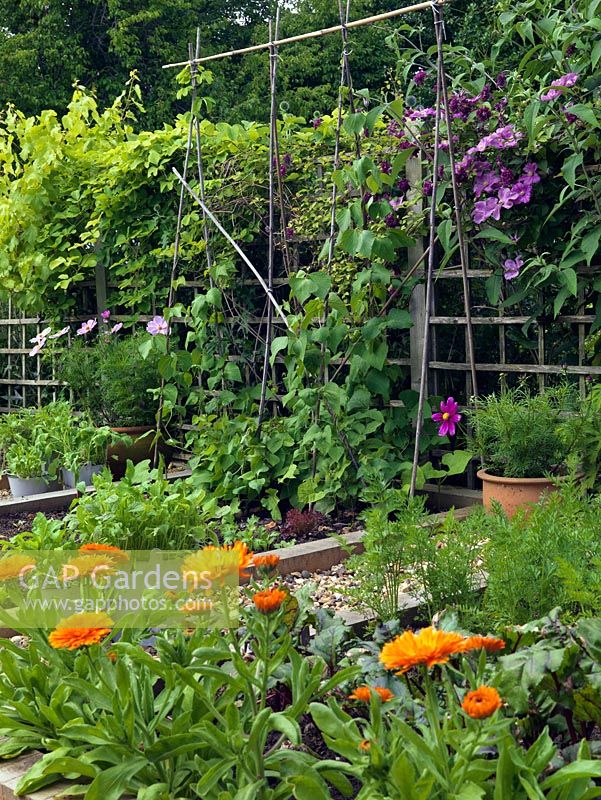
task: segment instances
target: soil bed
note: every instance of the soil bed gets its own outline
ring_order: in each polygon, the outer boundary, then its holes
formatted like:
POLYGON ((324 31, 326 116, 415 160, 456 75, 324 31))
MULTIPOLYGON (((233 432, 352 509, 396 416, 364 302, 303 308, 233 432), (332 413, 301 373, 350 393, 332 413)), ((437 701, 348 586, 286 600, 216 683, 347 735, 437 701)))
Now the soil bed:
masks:
MULTIPOLYGON (((8 541, 12 537, 25 531, 30 531, 33 520, 37 512, 31 512, 27 513, 20 513, 0 514, 0 540, 8 541)), ((66 511, 60 511, 58 512, 48 512, 44 515, 49 519, 63 519, 66 515, 66 511)))

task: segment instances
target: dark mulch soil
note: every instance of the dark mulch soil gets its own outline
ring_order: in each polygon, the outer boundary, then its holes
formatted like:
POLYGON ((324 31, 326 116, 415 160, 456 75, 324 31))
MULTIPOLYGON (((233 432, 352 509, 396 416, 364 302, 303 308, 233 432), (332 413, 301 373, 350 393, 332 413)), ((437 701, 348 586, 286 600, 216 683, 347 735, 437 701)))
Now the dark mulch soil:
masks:
MULTIPOLYGON (((299 531, 292 530, 286 525, 285 520, 276 522, 268 518, 262 518, 256 509, 255 513, 259 518, 259 523, 267 529, 277 534, 277 541, 289 544, 297 544, 326 539, 333 534, 339 535, 348 533, 363 528, 355 513, 344 510, 330 516, 324 516, 322 521, 309 530, 299 531)), ((245 526, 243 521, 241 527, 245 526)))
MULTIPOLYGON (((18 513, 2 514, 0 506, 0 540, 7 540, 16 535, 25 531, 30 531, 32 522, 37 512, 27 513, 18 513)), ((49 512, 45 513, 45 516, 50 519, 63 519, 68 511, 49 512)))
MULTIPOLYGON (((321 733, 309 715, 306 715, 300 722, 303 738, 303 742, 313 753, 317 755, 323 760, 338 760, 339 756, 328 748, 323 739, 321 733)), ((334 787, 330 787, 330 791, 332 800, 344 800, 345 796, 339 792, 334 787)), ((352 778, 351 782, 355 791, 353 797, 357 795, 361 786, 361 783, 352 778)))
MULTIPOLYGON (((326 539, 333 534, 344 534, 359 529, 361 526, 354 513, 346 511, 342 511, 337 514, 325 517, 311 530, 300 531, 289 530, 284 521, 275 522, 269 518, 260 518, 260 525, 275 534, 274 541, 289 544, 306 542, 326 539)), ((36 512, 26 513, 2 513, 2 507, 0 503, 0 540, 7 540, 16 535, 25 531, 31 530, 31 525, 36 512)), ((46 517, 50 519, 63 519, 69 511, 65 510, 45 513, 46 517)), ((245 522, 241 521, 241 529, 245 527, 245 522)))

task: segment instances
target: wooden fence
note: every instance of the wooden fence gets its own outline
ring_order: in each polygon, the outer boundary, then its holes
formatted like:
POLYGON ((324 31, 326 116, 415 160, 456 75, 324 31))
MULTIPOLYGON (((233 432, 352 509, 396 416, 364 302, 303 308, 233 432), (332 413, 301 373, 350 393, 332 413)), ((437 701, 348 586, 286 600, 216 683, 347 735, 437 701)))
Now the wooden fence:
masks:
MULTIPOLYGON (((513 315, 487 305, 483 283, 490 274, 488 270, 470 270, 469 275, 471 284, 475 349, 480 393, 485 394, 496 389, 500 381, 513 382, 522 376, 532 376, 533 383, 541 389, 566 376, 578 382, 583 394, 588 376, 601 376, 601 367, 588 365, 585 349, 585 339, 595 316, 584 308, 583 297, 576 298, 568 312, 554 319, 513 315)), ((0 412, 41 404, 55 398, 60 384, 53 361, 38 355, 30 357, 31 339, 43 329, 45 322, 41 317, 25 315, 9 302, 0 306, 0 412)), ((472 394, 470 368, 466 352, 465 319, 462 308, 461 271, 453 267, 442 269, 437 275, 431 321, 431 348, 429 366, 430 391, 437 395, 453 394, 467 403, 472 394)), ((391 366, 400 366, 406 369, 406 388, 418 388, 423 343, 424 293, 421 283, 414 289, 410 303, 410 311, 414 324, 410 331, 395 335, 395 353, 385 362, 391 366)), ((98 304, 94 286, 87 284, 81 313, 67 320, 73 324, 94 315, 104 307, 104 291, 98 304)), ((257 309, 255 314, 246 317, 245 324, 260 341, 265 328, 264 309, 257 309)), ((306 240, 291 241, 292 268, 302 262, 301 249, 311 243, 306 240)), ((409 264, 420 258, 422 244, 418 243, 409 253, 409 264)), ((240 360, 262 360, 261 348, 255 348, 254 354, 247 354, 240 360)), ((241 286, 250 287, 255 283, 241 268, 241 286)), ((274 283, 281 296, 286 290, 286 278, 280 277, 274 283)), ((189 281, 186 285, 194 294, 201 286, 201 282, 189 281)), ((236 325, 235 311, 225 321, 236 325)), ((239 327, 240 335, 244 336, 244 327, 239 327)), ((141 317, 142 324, 149 317, 141 317)))

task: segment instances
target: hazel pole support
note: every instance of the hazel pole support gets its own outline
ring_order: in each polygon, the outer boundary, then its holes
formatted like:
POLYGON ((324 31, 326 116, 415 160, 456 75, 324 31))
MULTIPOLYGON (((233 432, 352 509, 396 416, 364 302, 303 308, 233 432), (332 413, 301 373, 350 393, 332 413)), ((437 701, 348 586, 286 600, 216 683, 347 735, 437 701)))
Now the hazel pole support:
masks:
MULTIPOLYGON (((348 54, 348 38, 346 30, 346 24, 349 20, 351 0, 346 0, 346 9, 343 8, 342 0, 338 0, 339 15, 342 27, 342 46, 340 77, 338 96, 333 166, 334 171, 338 170, 340 165, 340 148, 343 119, 343 93, 345 82, 349 91, 349 99, 351 110, 354 112, 351 75, 348 54)), ((335 244, 334 239, 336 226, 337 186, 336 181, 332 179, 330 223, 327 261, 326 268, 329 275, 334 253, 335 244)), ((329 380, 325 356, 326 346, 323 342, 320 349, 321 357, 319 382, 322 387, 329 380)), ((314 446, 312 454, 312 476, 314 479, 317 471, 317 447, 314 446)), ((318 394, 314 415, 314 423, 319 424, 321 402, 318 394)), ((328 314, 327 299, 324 311, 324 319, 328 314)), ((355 145, 360 148, 359 144, 355 145)), ((327 410, 331 413, 331 409, 327 410)))
MULTIPOLYGON (((421 366, 419 394, 415 436, 415 442, 409 493, 410 497, 415 496, 420 449, 421 434, 423 427, 423 416, 428 374, 430 333, 430 319, 431 313, 436 233, 436 200, 438 184, 438 162, 439 156, 442 79, 441 63, 439 59, 438 63, 436 89, 436 116, 434 141, 432 191, 430 207, 429 222, 430 229, 426 281, 423 345, 423 354, 421 366)), ((435 26, 441 23, 434 10, 434 22, 435 26)))
MULTIPOLYGON (((273 43, 275 47, 341 32, 345 26, 350 29, 381 22, 395 18, 399 16, 424 10, 432 7, 433 3, 430 0, 423 2, 397 9, 391 11, 349 22, 346 26, 338 25, 270 42, 215 54, 193 60, 198 64, 205 63, 219 59, 255 52, 268 49, 273 43)), ((188 67, 189 61, 164 64, 163 69, 188 67)), ((451 0, 442 0, 441 4, 451 0)))
POLYGON ((267 285, 259 272, 238 244, 232 237, 197 194, 180 174, 176 168, 172 168, 172 171, 190 195, 205 212, 207 216, 219 231, 233 247, 254 275, 266 294, 274 309, 282 320, 288 331, 292 332, 290 325, 282 309, 274 297, 272 292, 267 285))
MULTIPOLYGON (((277 111, 276 102, 277 72, 277 48, 271 46, 269 51, 270 77, 270 126, 269 149, 269 197, 268 220, 268 291, 273 292, 274 240, 275 211, 274 204, 275 186, 274 171, 279 168, 276 162, 277 111)), ((268 303, 264 355, 257 432, 260 433, 265 411, 269 370, 269 358, 272 335, 273 315, 273 306, 268 303)), ((278 39, 280 12, 279 4, 276 11, 275 30, 275 39, 278 39)), ((272 23, 270 19, 269 24, 269 37, 272 38, 272 23)))
MULTIPOLYGON (((193 116, 196 149, 197 171, 201 199, 206 202, 205 184, 204 175, 204 167, 200 129, 200 124, 198 116, 194 107, 192 107, 191 112, 193 116)), ((203 237, 205 244, 205 249, 210 288, 214 288, 214 282, 212 274, 213 259, 210 238, 208 223, 206 215, 203 209, 202 215, 203 225, 203 237)), ((224 351, 219 321, 217 317, 215 325, 218 352, 221 357, 224 351)), ((198 58, 200 51, 200 28, 197 28, 196 33, 195 58, 198 58)), ((197 70, 197 66, 192 63, 191 70, 191 79, 196 86, 197 70)))
MULTIPOLYGON (((175 294, 174 285, 178 267, 183 213, 185 198, 184 186, 180 186, 174 246, 167 305, 170 309, 173 304, 175 294)), ((153 466, 157 468, 159 460, 159 445, 161 433, 165 396, 165 378, 161 377, 158 408, 156 419, 157 427, 153 450, 153 466)), ((193 128, 193 108, 196 95, 196 83, 193 75, 192 82, 192 111, 189 123, 183 169, 184 176, 187 176, 192 146, 193 128)), ((169 327, 166 339, 166 348, 169 352, 171 341, 171 328, 169 327)), ((189 45, 189 55, 192 56, 191 45, 189 45)))
POLYGON ((461 203, 455 170, 455 156, 452 132, 452 125, 448 99, 443 48, 443 18, 442 7, 438 5, 433 7, 435 18, 437 45, 437 56, 440 64, 442 97, 449 147, 449 156, 455 218, 459 248, 464 299, 464 307, 466 323, 466 344, 467 356, 470 369, 473 396, 478 397, 478 389, 473 331, 471 312, 471 294, 468 273, 468 256, 467 243, 464 236, 461 214, 461 203))

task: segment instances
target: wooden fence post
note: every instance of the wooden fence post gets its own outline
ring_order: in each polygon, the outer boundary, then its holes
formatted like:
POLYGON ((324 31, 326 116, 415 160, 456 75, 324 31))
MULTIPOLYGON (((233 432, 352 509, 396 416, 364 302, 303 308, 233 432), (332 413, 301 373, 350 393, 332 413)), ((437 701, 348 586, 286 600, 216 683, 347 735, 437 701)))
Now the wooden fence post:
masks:
POLYGON ((106 270, 103 258, 102 249, 102 245, 99 239, 95 245, 95 251, 97 258, 95 266, 95 280, 96 302, 96 311, 99 325, 101 322, 101 314, 107 307, 107 289, 106 270))

